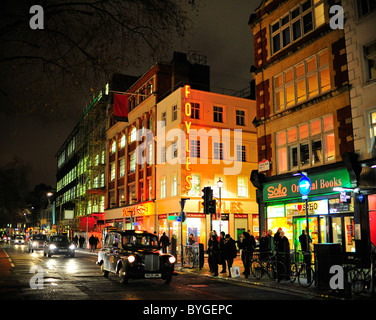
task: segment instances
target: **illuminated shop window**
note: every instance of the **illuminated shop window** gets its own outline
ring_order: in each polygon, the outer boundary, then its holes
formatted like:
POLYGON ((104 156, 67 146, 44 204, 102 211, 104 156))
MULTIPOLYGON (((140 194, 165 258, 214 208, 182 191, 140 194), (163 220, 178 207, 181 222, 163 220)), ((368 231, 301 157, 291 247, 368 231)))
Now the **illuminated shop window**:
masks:
POLYGON ((289 129, 281 131, 276 133, 277 165, 277 169, 278 173, 281 173, 293 170, 297 170, 324 164, 329 163, 335 160, 335 142, 333 128, 334 130, 333 116, 330 114, 289 129))
POLYGON ((307 100, 315 96, 330 90, 331 85, 330 78, 329 65, 328 50, 324 50, 286 70, 273 78, 274 90, 274 107, 275 113, 294 106, 299 103, 307 100))

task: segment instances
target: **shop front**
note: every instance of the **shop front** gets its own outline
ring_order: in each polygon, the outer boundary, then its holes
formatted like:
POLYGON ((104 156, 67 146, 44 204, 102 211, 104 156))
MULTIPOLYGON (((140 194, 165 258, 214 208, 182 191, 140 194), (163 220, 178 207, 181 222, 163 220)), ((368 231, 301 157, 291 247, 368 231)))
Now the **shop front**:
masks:
POLYGON ((145 202, 135 205, 110 209, 105 211, 105 227, 112 227, 118 230, 145 230, 150 232, 154 232, 155 228, 155 203, 151 201, 145 202))
POLYGON ((330 171, 308 175, 312 183, 312 187, 307 201, 308 209, 306 211, 306 201, 302 200, 299 191, 298 185, 299 177, 295 177, 273 182, 265 183, 263 189, 263 197, 265 206, 266 222, 266 230, 272 230, 274 235, 279 227, 284 231, 286 236, 289 240, 291 249, 297 251, 301 250, 299 237, 306 228, 306 212, 308 211, 309 234, 313 244, 320 243, 340 243, 342 247, 343 252, 355 252, 354 198, 353 193, 336 191, 345 188, 351 188, 350 178, 347 169, 337 169, 330 171))

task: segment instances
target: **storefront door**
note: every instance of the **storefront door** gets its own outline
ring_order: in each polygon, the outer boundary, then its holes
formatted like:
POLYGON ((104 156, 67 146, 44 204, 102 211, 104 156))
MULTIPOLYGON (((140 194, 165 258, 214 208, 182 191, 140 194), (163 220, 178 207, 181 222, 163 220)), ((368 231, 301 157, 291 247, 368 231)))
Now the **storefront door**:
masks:
POLYGON ((355 235, 354 220, 353 216, 331 216, 332 236, 332 243, 340 243, 344 251, 349 252, 355 252, 355 235))
MULTIPOLYGON (((294 238, 293 244, 294 248, 290 248, 296 251, 301 251, 301 246, 299 241, 299 237, 302 233, 303 230, 306 230, 306 217, 294 217, 293 222, 293 234, 294 232, 293 240, 294 238)), ((312 244, 320 243, 319 230, 320 227, 318 221, 319 221, 319 217, 315 216, 316 217, 309 217, 309 235, 312 240, 312 244)), ((311 250, 313 250, 313 246, 311 246, 311 250)))

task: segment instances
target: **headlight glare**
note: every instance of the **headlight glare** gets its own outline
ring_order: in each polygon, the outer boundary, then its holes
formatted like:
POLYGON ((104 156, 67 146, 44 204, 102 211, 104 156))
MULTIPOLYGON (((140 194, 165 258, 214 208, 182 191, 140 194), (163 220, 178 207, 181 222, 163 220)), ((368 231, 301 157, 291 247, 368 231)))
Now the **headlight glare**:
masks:
POLYGON ((133 263, 135 260, 135 256, 131 255, 127 257, 129 258, 128 259, 129 263, 133 263))
POLYGON ((51 250, 55 250, 57 248, 56 245, 52 244, 51 243, 50 248, 51 250))
POLYGON ((70 250, 74 250, 75 249, 75 245, 73 244, 72 243, 69 247, 70 250))
POLYGON ((170 256, 172 257, 169 257, 169 262, 172 264, 176 262, 176 258, 174 256, 170 256))

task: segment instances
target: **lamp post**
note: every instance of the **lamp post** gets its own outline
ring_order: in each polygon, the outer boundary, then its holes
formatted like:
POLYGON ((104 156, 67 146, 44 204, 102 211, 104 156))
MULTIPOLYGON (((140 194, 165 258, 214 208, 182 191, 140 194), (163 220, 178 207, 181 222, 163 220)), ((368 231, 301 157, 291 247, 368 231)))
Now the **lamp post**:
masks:
POLYGON ((219 217, 218 215, 219 220, 219 224, 220 228, 219 233, 221 233, 221 219, 222 221, 221 214, 221 190, 223 186, 223 182, 220 177, 218 181, 217 180, 217 185, 219 189, 219 217))

